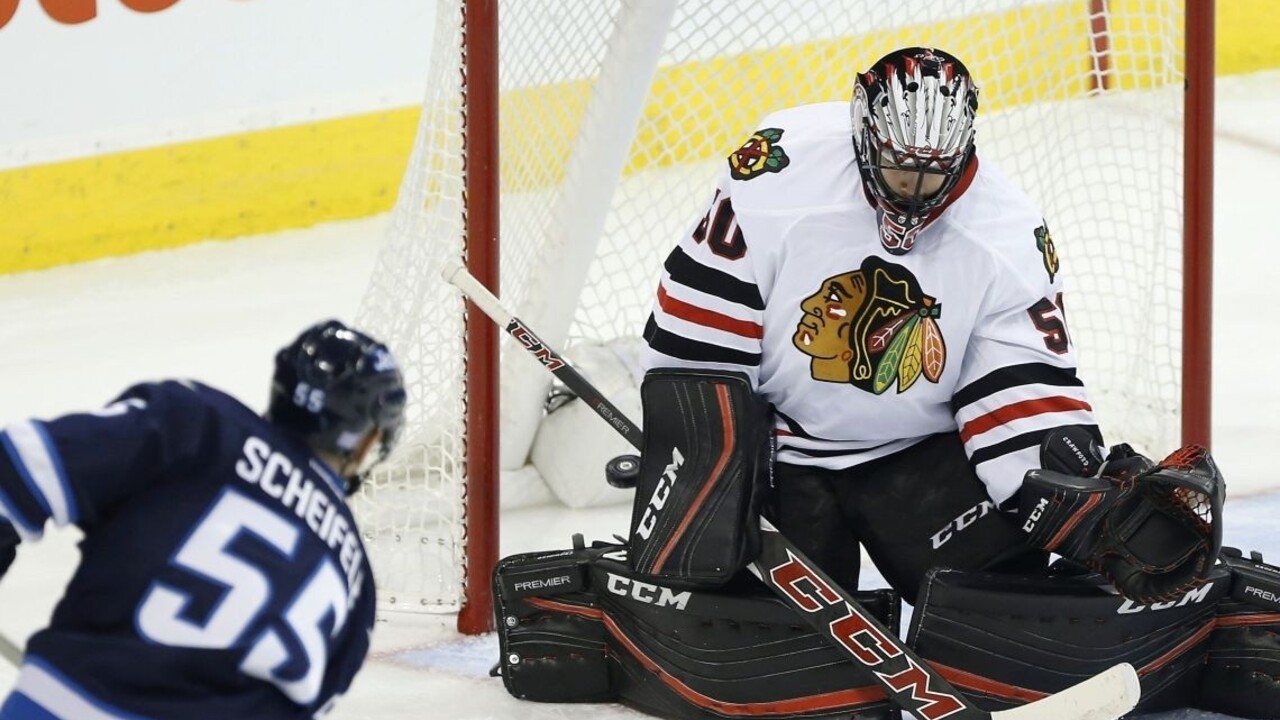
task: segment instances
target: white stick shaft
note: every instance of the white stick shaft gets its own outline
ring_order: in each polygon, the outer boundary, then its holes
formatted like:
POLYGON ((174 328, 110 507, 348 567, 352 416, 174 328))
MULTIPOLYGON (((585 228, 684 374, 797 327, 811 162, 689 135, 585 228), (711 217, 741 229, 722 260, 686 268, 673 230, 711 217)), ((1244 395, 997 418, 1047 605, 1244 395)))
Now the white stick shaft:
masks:
POLYGON ((509 325, 513 317, 498 299, 473 276, 466 269, 460 262, 455 260, 446 264, 442 272, 444 279, 459 288, 467 296, 500 327, 504 328, 509 325))
POLYGON ((1133 667, 1127 663, 1121 663, 1095 676, 1057 693, 1032 703, 1015 708, 993 712, 991 716, 993 720, 1115 720, 1131 710, 1141 698, 1141 689, 1138 677, 1133 667))

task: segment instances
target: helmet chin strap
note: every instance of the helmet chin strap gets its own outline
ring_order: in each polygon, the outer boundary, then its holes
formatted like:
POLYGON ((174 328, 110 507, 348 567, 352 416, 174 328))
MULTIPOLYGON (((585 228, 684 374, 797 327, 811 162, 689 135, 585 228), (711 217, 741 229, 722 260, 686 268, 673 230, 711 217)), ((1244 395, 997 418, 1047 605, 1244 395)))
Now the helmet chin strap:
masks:
POLYGON ((348 496, 355 494, 376 465, 384 459, 386 454, 385 448, 379 447, 382 443, 383 435, 382 430, 376 428, 369 432, 352 453, 343 469, 345 478, 347 482, 347 492, 348 496))
POLYGON ((383 457, 382 451, 373 451, 375 445, 381 441, 382 431, 376 428, 367 433, 347 455, 341 456, 330 452, 316 451, 317 456, 327 464, 346 484, 346 492, 348 496, 355 494, 366 477, 383 457))

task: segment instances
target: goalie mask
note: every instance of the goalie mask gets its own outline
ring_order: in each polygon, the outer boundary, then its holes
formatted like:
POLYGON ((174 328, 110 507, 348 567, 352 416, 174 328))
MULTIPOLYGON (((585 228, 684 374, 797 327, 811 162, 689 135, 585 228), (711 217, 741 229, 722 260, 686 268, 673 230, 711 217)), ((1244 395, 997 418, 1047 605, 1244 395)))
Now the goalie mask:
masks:
POLYGON ((974 120, 978 103, 978 90, 965 66, 956 58, 940 50, 916 47, 891 52, 858 76, 851 104, 854 151, 868 198, 878 209, 881 241, 889 253, 904 254, 910 250, 918 233, 938 216, 964 176, 974 154, 974 120))

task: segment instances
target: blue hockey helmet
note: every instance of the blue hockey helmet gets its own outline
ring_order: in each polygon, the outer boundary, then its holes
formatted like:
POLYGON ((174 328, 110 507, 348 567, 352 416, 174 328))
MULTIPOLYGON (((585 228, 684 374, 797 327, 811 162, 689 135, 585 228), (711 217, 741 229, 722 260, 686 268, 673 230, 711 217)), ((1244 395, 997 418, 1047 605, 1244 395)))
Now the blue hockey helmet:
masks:
POLYGON ((266 416, 271 422, 289 429, 302 436, 314 451, 326 453, 344 460, 352 458, 371 431, 376 431, 376 445, 366 452, 359 468, 346 477, 349 492, 354 492, 369 469, 388 455, 396 442, 402 425, 407 395, 402 376, 389 349, 373 338, 336 320, 330 320, 310 327, 276 355, 269 406, 266 416))

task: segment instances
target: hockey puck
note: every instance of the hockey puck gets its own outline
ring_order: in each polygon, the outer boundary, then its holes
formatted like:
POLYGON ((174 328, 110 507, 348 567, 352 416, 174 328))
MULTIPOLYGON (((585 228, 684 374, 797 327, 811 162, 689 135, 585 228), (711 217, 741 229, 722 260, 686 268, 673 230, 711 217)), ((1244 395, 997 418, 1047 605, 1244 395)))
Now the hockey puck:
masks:
POLYGON ((635 455, 622 455, 612 459, 606 464, 605 473, 608 484, 614 487, 622 489, 630 489, 635 487, 640 469, 640 458, 635 455))

